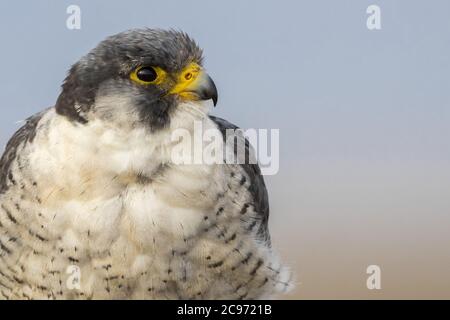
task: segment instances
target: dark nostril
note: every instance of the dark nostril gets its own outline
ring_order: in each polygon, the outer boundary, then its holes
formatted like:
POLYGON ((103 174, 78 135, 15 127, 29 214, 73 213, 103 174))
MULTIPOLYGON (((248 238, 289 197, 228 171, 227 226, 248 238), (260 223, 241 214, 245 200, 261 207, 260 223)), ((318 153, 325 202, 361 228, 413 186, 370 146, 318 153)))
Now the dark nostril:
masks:
POLYGON ((189 72, 185 74, 185 79, 187 80, 191 80, 193 76, 194 75, 190 72, 189 72))

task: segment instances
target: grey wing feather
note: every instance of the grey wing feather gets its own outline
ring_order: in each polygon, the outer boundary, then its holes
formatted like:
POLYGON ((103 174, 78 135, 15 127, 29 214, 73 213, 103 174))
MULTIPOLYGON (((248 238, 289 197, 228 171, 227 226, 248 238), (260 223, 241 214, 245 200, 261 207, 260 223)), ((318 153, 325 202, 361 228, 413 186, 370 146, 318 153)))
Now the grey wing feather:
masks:
POLYGON ((36 135, 37 126, 39 122, 43 115, 47 110, 46 110, 27 119, 25 125, 18 130, 9 141, 2 156, 0 160, 0 195, 7 191, 10 184, 15 184, 16 182, 12 176, 11 171, 11 165, 16 158, 20 147, 27 143, 32 142, 36 135))
MULTIPOLYGON (((250 181, 250 186, 248 190, 251 194, 253 199, 253 205, 258 216, 261 222, 258 231, 258 235, 262 240, 266 241, 269 246, 270 244, 270 237, 268 228, 269 212, 269 205, 268 194, 266 186, 258 164, 250 164, 246 163, 244 164, 239 164, 249 177, 250 181)), ((215 122, 221 132, 225 140, 226 138, 226 129, 239 129, 238 127, 221 118, 210 116, 211 120, 215 122)), ((247 139, 245 141, 245 151, 247 155, 251 154, 252 147, 247 139)))

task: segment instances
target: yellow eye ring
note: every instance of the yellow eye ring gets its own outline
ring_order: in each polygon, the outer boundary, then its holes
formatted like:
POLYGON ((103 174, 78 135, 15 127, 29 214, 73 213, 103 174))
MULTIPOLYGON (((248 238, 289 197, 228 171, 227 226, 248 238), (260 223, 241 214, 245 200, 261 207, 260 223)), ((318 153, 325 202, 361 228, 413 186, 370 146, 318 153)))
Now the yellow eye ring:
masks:
POLYGON ((130 79, 137 83, 141 84, 142 85, 159 84, 163 82, 166 76, 166 72, 162 69, 158 67, 144 66, 143 66, 136 68, 130 75, 130 79))

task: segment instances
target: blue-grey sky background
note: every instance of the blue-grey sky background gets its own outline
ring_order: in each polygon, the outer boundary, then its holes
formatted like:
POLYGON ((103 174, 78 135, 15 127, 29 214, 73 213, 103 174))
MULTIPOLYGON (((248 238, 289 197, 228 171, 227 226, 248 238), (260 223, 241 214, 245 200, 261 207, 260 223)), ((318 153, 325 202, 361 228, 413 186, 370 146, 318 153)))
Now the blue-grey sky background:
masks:
POLYGON ((106 36, 135 27, 179 28, 193 36, 205 50, 207 68, 219 88, 220 103, 213 113, 246 128, 280 128, 280 173, 266 178, 271 198, 271 227, 274 245, 297 273, 298 288, 291 294, 291 298, 450 298, 450 123, 450 2, 445 0, 427 1, 423 0, 369 1, 364 0, 256 1, 210 1, 206 0, 178 1, 130 0, 124 1, 88 0, 56 1, 45 0, 35 1, 12 0, 0 2, 0 109, 0 145, 4 145, 18 126, 16 122, 54 104, 68 68, 106 36), (382 272, 382 291, 367 291, 365 268, 371 264, 380 265, 382 272), (66 28, 66 7, 71 4, 80 5, 82 12, 82 29, 74 32, 66 28), (366 26, 366 9, 371 3, 381 6, 382 30, 370 32, 366 26))

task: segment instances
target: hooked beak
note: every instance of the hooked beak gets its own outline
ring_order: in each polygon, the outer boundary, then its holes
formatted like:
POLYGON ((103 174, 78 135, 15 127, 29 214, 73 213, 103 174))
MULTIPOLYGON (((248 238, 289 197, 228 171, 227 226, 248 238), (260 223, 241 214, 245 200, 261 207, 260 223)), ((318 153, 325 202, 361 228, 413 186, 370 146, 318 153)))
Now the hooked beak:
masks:
POLYGON ((216 86, 214 82, 211 78, 202 68, 195 64, 192 64, 185 69, 180 75, 176 85, 174 87, 168 94, 176 94, 183 99, 188 100, 194 101, 203 100, 208 100, 212 99, 215 107, 218 101, 218 94, 216 86))
POLYGON ((212 99, 214 106, 216 106, 218 101, 218 92, 215 83, 207 73, 203 73, 200 77, 198 85, 196 89, 194 89, 194 92, 198 95, 201 100, 207 100, 212 99))

